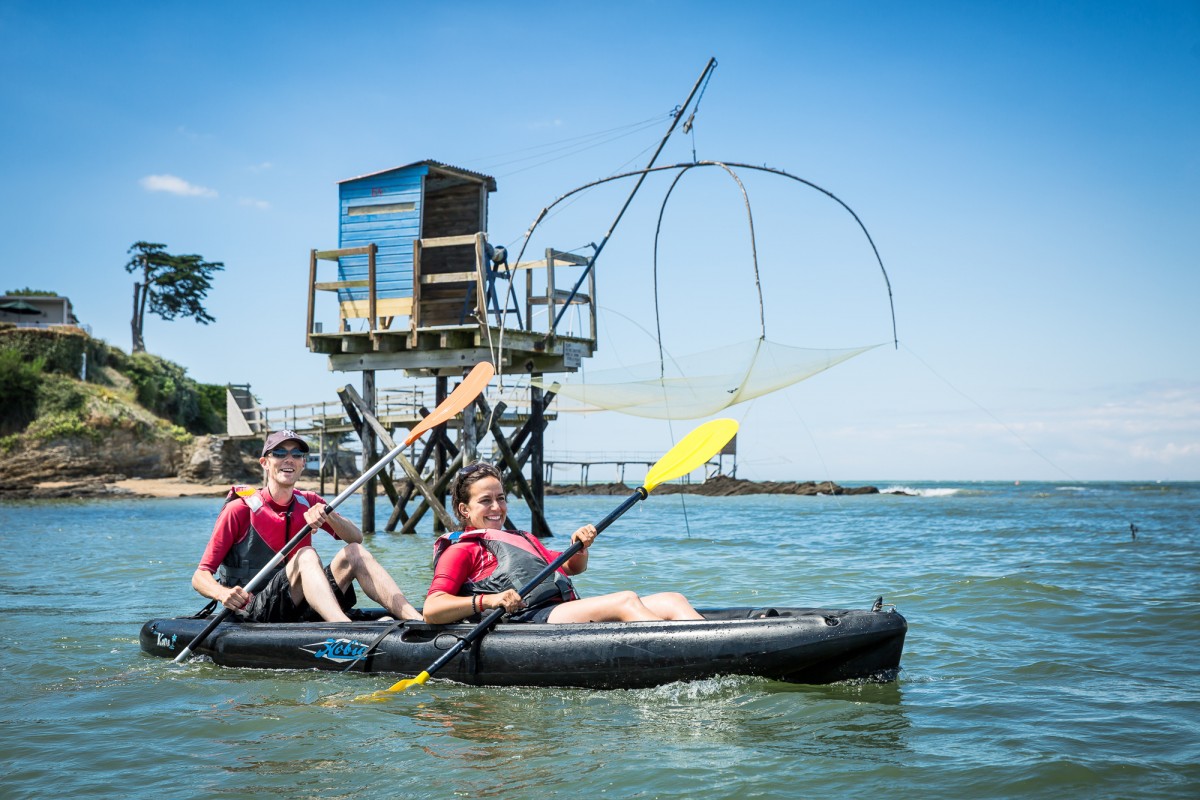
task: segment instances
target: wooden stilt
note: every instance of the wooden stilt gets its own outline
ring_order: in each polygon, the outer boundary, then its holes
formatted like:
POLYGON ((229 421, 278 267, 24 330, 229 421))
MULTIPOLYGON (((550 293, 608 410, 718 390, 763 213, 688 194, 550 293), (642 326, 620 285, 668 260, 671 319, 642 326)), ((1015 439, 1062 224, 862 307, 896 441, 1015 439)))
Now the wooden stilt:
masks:
MULTIPOLYGON (((486 405, 480 405, 476 402, 472 402, 464 409, 463 416, 464 423, 460 430, 460 448, 463 453, 463 460, 465 464, 473 463, 478 460, 476 432, 477 428, 475 423, 477 414, 477 408, 486 409, 486 405), (470 423, 466 424, 469 419, 470 423)), ((487 413, 485 409, 484 414, 485 418, 484 422, 485 426, 487 413)))
MULTIPOLYGON (((452 519, 447 522, 445 513, 445 488, 434 497, 429 498, 430 504, 439 507, 444 514, 436 514, 437 509, 435 507, 434 533, 440 534, 454 529, 455 525, 452 519)), ((448 397, 447 385, 449 380, 444 376, 438 376, 435 380, 435 401, 438 406, 448 397)), ((436 452, 435 469, 437 475, 444 476, 448 468, 447 449, 440 445, 436 452)), ((436 427, 445 437, 446 424, 436 427)))
MULTIPOLYGON (((535 504, 539 510, 544 507, 544 441, 543 434, 545 426, 544 416, 543 389, 534 385, 531 389, 531 408, 528 428, 530 432, 530 486, 531 492, 530 499, 531 507, 535 504)), ((540 514, 533 519, 532 533, 539 537, 547 537, 553 534, 540 514)))
POLYGON ((319 435, 319 458, 318 462, 319 482, 319 492, 323 497, 325 493, 325 476, 326 469, 325 450, 325 431, 323 426, 319 435))
MULTIPOLYGON (((375 509, 376 479, 371 477, 363 486, 361 530, 365 533, 375 531, 375 509)), ((375 431, 368 426, 363 426, 359 433, 363 448, 363 471, 369 470, 376 460, 375 431)), ((375 370, 364 370, 362 381, 363 390, 362 395, 367 412, 374 416, 376 399, 375 386, 375 370)), ((370 296, 372 307, 374 304, 374 295, 373 290, 370 296)), ((374 263, 373 257, 370 263, 373 269, 374 263)))

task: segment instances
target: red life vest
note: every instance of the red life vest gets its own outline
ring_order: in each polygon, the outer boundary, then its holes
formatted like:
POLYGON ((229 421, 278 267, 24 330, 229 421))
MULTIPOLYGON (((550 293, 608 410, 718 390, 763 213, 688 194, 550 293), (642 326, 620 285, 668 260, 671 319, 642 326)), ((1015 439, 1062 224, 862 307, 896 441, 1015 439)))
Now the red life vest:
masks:
MULTIPOLYGON (((505 531, 490 529, 480 529, 467 532, 461 531, 443 535, 435 541, 433 562, 435 566, 442 554, 453 545, 462 542, 477 542, 496 558, 497 564, 491 574, 476 580, 468 579, 457 592, 458 596, 470 596, 476 594, 493 594, 511 589, 519 591, 549 563, 535 544, 531 533, 520 531, 505 531)), ((528 608, 536 608, 577 599, 577 595, 569 578, 560 568, 534 588, 525 599, 528 608)))
MULTIPOLYGON (((232 486, 225 498, 225 504, 241 500, 251 509, 251 519, 248 533, 228 551, 215 576, 218 582, 227 587, 244 586, 276 555, 276 551, 267 544, 255 528, 255 517, 263 510, 265 503, 255 488, 240 485, 232 486)), ((293 494, 293 501, 284 518, 290 522, 292 509, 298 504, 306 508, 310 506, 309 500, 297 492, 293 494)), ((282 562, 272 573, 284 568, 282 562)), ((290 536, 290 531, 285 529, 285 536, 290 536)))

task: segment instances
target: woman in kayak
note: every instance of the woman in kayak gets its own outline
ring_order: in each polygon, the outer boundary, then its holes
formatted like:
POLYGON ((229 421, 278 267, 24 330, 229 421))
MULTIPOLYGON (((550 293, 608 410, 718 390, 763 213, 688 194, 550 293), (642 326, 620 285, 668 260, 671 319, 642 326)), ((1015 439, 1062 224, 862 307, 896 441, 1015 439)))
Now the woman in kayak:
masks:
POLYGON ((544 547, 538 539, 527 532, 502 530, 507 514, 507 499, 499 470, 487 463, 477 463, 460 470, 452 490, 453 508, 464 529, 441 537, 435 542, 434 575, 423 609, 425 621, 438 624, 480 619, 489 610, 503 607, 508 613, 506 621, 564 623, 618 621, 703 620, 681 593, 667 592, 640 597, 633 591, 621 591, 592 598, 579 599, 568 576, 580 574, 587 569, 588 550, 598 533, 593 525, 585 525, 572 534, 572 541, 582 543, 582 549, 522 600, 518 590, 560 554, 544 547))

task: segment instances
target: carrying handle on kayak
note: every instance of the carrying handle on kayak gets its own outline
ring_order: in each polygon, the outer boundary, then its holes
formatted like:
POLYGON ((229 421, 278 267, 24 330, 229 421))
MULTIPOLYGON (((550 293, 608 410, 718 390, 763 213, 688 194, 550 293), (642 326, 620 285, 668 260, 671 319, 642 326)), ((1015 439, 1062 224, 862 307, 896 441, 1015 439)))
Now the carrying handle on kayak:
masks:
MULTIPOLYGON (((604 530, 640 501, 646 499, 651 491, 661 483, 686 474, 705 463, 728 443, 737 432, 738 423, 731 419, 717 419, 704 424, 695 429, 663 456, 649 471, 643 484, 617 508, 596 525, 597 534, 604 530)), ((471 644, 488 632, 506 612, 502 606, 492 610, 469 632, 425 670, 414 678, 402 680, 387 689, 358 699, 382 699, 390 693, 401 692, 415 685, 423 684, 435 673, 471 644)), ((577 540, 518 591, 523 599, 584 547, 577 540)))
MULTIPOLYGON (((332 511, 401 454, 403 450, 432 428, 445 422, 467 406, 483 391, 494 374, 494 366, 486 361, 477 364, 452 393, 427 416, 411 430, 406 439, 386 454, 361 475, 333 500, 327 503, 327 510, 332 511)), ((309 523, 290 539, 284 546, 243 588, 248 592, 255 592, 268 580, 275 569, 306 536, 316 529, 309 523)), ((182 663, 187 660, 193 651, 231 612, 229 608, 222 608, 199 634, 174 658, 174 663, 182 663)))

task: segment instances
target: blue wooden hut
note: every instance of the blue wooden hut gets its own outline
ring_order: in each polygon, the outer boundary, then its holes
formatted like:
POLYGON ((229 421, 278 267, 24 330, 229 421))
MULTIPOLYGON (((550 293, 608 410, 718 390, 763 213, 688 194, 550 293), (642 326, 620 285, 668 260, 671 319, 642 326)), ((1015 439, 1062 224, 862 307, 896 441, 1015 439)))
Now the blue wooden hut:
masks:
POLYGON ((547 248, 544 259, 508 265, 506 252, 489 244, 487 235, 489 195, 496 190, 495 178, 429 159, 339 181, 339 247, 327 250, 311 249, 307 341, 310 351, 330 355, 330 369, 348 371, 403 369, 412 374, 439 376, 459 374, 463 366, 490 359, 499 368, 519 367, 532 374, 575 371, 595 349, 595 284, 588 257, 547 248), (317 292, 336 292, 339 321, 333 330, 316 320, 317 292), (338 281, 318 281, 318 263, 337 262, 338 281), (567 331, 558 325, 559 310, 568 304, 579 307, 567 331))
MULTIPOLYGON (((428 159, 398 167, 339 181, 339 249, 365 248, 375 244, 376 317, 411 316, 413 308, 414 240, 472 235, 487 230, 488 194, 496 190, 495 178, 428 159)), ((339 257, 339 283, 352 285, 337 289, 342 319, 369 318, 368 301, 369 255, 364 253, 339 257)), ((448 261, 461 261, 463 255, 448 249, 429 252, 421 266, 423 275, 449 271, 448 261)), ((450 303, 443 319, 427 319, 427 324, 458 321, 450 303)), ((473 251, 466 257, 474 263, 473 251)), ((461 306, 461 296, 454 301, 461 306)))

